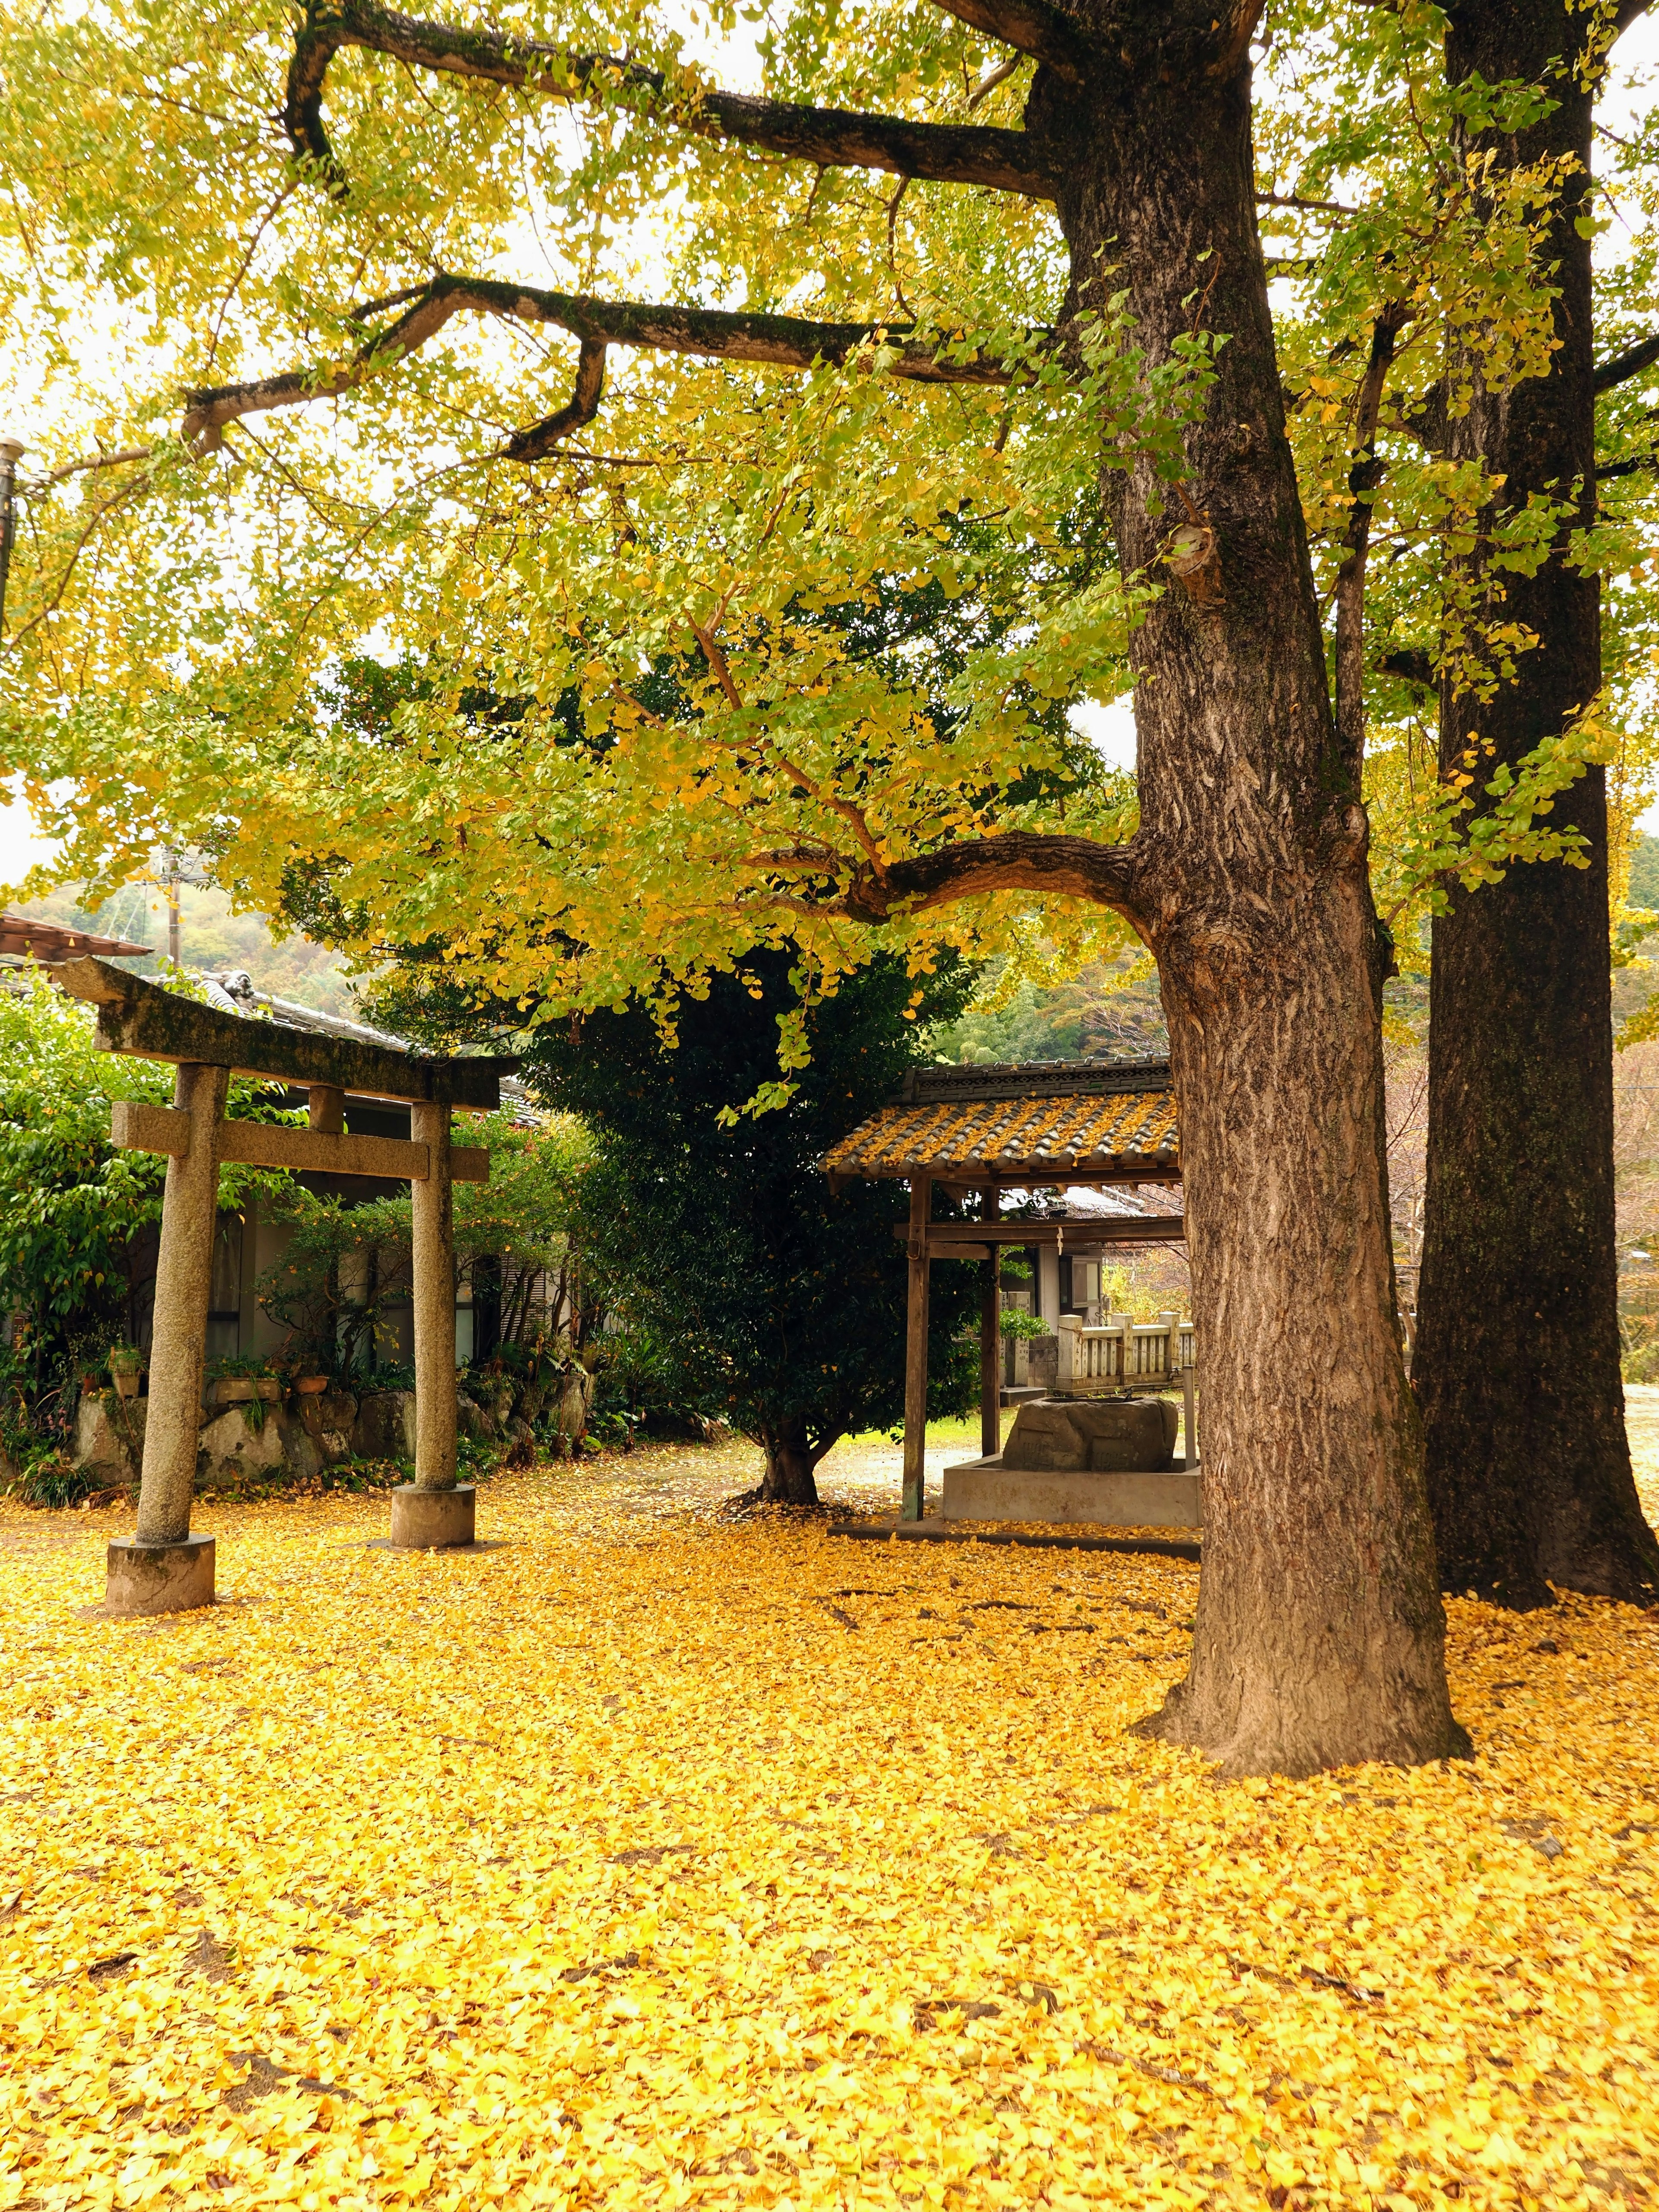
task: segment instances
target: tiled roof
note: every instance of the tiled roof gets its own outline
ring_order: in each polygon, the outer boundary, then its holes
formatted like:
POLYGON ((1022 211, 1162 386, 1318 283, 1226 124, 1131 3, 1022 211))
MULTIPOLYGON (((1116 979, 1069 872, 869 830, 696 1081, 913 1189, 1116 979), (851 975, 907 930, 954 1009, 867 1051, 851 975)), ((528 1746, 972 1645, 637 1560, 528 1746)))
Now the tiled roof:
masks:
POLYGON ((108 957, 144 956, 151 949, 124 939, 107 937, 8 912, 0 915, 0 954, 30 958, 46 964, 88 955, 108 957))
POLYGON ((1027 1067, 923 1069, 906 1085, 911 1099, 883 1109, 830 1149, 823 1164, 836 1176, 904 1176, 915 1171, 965 1180, 991 1179, 1004 1182, 1174 1179, 1180 1172, 1176 1112, 1163 1064, 1041 1063, 1027 1067))

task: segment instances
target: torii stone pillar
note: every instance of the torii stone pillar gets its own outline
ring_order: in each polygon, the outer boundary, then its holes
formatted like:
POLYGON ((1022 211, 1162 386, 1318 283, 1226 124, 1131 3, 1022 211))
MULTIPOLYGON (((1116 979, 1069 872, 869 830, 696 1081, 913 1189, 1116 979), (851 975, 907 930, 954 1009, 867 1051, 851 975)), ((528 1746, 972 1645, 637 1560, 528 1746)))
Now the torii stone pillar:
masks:
POLYGON ((411 1139, 427 1149, 427 1175, 411 1182, 414 1341, 416 1405, 416 1480, 392 1492, 390 1542, 394 1548, 453 1547, 475 1541, 476 1486, 457 1484, 457 1429, 453 1210, 452 1109, 447 1103, 417 1102, 411 1105, 411 1139))
POLYGON ((116 1617, 161 1613, 211 1605, 215 1594, 215 1540, 189 1532, 197 1464, 206 1329, 211 1289, 221 1139, 229 1071, 223 1066, 182 1062, 177 1069, 174 1111, 188 1117, 187 1148, 168 1155, 155 1293, 149 1395, 143 1444, 137 1529, 133 1539, 112 1540, 108 1546, 106 1610, 116 1617))

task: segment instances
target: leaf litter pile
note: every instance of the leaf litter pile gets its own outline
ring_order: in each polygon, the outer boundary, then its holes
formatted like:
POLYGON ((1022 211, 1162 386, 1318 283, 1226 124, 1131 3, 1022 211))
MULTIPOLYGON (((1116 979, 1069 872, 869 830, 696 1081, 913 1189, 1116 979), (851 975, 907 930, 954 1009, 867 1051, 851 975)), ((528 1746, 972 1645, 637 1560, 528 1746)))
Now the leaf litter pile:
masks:
POLYGON ((454 1557, 380 1551, 385 1501, 341 1498, 198 1510, 219 1540, 221 1605, 158 1624, 94 1620, 109 1517, 68 1525, 0 1507, 5 1656, 0 1792, 0 2207, 750 2205, 1606 2206, 1659 2203, 1659 1978, 1652 1871, 1659 1835, 1659 1623, 1627 1607, 1578 1600, 1527 1618, 1462 1601, 1449 1607, 1455 1696, 1478 1758, 1414 1772, 1369 1767, 1305 1782, 1216 1783, 1203 1760, 1125 1734, 1182 1672, 1197 1571, 1182 1562, 1099 1553, 844 1542, 812 1526, 723 1522, 655 1474, 536 1470, 490 1485, 479 1516, 491 1547, 454 1557))

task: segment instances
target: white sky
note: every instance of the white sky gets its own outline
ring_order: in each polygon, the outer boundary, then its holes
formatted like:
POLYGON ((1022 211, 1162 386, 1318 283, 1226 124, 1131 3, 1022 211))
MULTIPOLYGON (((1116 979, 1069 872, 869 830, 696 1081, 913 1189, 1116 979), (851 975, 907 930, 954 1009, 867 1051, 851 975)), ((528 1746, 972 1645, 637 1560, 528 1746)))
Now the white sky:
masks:
MULTIPOLYGON (((1609 129, 1623 133, 1634 125, 1646 105, 1646 90, 1659 62, 1659 21, 1644 15, 1619 41, 1613 78, 1598 106, 1598 115, 1609 129)), ((0 900, 33 866, 49 860, 57 848, 40 836, 15 786, 0 785, 0 900)), ((1135 766, 1135 729, 1132 707, 1127 698, 1104 708, 1088 704, 1073 711, 1073 725, 1094 743, 1111 764, 1133 770, 1135 766)), ((753 28, 745 25, 737 39, 711 40, 694 34, 688 42, 693 52, 733 89, 752 90, 758 78, 753 28)), ((1616 258, 1624 243, 1616 222, 1597 250, 1616 258)), ((1640 818, 1638 826, 1651 834, 1659 833, 1659 802, 1640 818)))

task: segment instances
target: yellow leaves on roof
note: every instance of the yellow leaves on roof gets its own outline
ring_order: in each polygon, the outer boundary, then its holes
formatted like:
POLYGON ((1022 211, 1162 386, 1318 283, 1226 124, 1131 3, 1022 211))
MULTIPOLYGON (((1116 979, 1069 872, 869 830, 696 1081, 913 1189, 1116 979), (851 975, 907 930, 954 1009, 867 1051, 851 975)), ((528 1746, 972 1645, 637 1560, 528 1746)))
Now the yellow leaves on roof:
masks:
POLYGON ((1659 1996, 1650 1882, 1659 1820, 1651 1759, 1659 1627, 1628 1607, 1573 1600, 1541 1621, 1461 1601, 1449 1608, 1455 1699, 1478 1745, 1474 1762, 1217 1787, 1200 1759, 1126 1733, 1182 1673, 1197 1571, 1160 1559, 833 1541, 815 1528, 721 1523, 712 1504, 752 1474, 753 1454, 739 1447, 496 1479, 479 1510, 499 1548, 460 1559, 369 1551, 383 1498, 210 1509, 227 1604, 170 1622, 109 1624, 76 1614, 100 1591, 109 1516, 71 1523, 0 1504, 5 1666, 0 1680, 0 2206, 222 2208, 740 2207, 1279 2207, 1579 2212, 1655 2200, 1659 1996))
POLYGON ((1098 1173, 1121 1163, 1129 1173, 1154 1165, 1174 1171, 1178 1168, 1178 1127, 1175 1101, 1167 1091, 1099 1097, 1043 1097, 893 1106, 883 1109, 831 1149, 823 1163, 828 1172, 870 1176, 902 1173, 909 1166, 949 1169, 994 1167, 1002 1175, 1024 1168, 1074 1167, 1098 1173))

